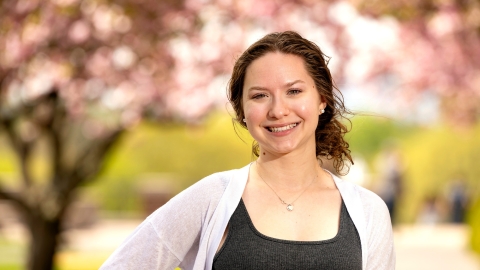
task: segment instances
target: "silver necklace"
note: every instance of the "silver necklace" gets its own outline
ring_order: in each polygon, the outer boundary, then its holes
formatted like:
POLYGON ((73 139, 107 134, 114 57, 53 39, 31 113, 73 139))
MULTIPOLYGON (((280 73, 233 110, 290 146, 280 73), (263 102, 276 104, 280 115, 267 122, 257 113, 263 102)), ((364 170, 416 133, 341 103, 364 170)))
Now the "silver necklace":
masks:
MULTIPOLYGON (((313 183, 314 181, 318 176, 317 174, 314 179, 311 182, 297 197, 297 198, 290 203, 285 202, 275 191, 263 178, 257 170, 257 173, 265 184, 272 190, 279 199, 282 204, 286 205, 286 209, 289 211, 293 211, 294 209, 294 205, 293 205, 303 194, 313 183)), ((256 161, 257 166, 258 168, 258 164, 256 161)))

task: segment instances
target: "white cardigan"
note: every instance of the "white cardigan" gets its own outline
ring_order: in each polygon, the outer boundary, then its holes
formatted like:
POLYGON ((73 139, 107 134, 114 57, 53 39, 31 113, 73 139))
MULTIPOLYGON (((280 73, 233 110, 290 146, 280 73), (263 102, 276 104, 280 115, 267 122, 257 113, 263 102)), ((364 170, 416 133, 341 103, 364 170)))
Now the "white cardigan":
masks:
MULTIPOLYGON (((99 269, 173 269, 178 266, 185 270, 190 269, 198 270, 212 268, 213 259, 230 218, 239 203, 248 179, 250 164, 240 169, 216 173, 206 177, 180 193, 154 212, 143 222, 134 231, 108 259, 99 269)), ((376 194, 361 187, 340 179, 332 174, 335 183, 360 236, 362 252, 362 269, 366 270, 379 269, 395 269, 395 258, 392 229, 388 210, 383 201, 376 194)))

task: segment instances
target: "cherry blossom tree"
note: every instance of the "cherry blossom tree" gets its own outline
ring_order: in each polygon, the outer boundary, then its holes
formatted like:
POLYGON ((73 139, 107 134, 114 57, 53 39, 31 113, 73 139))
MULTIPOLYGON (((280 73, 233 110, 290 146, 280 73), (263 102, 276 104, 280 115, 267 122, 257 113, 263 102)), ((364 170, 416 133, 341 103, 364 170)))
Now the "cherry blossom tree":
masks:
POLYGON ((225 87, 235 59, 249 45, 267 33, 275 31, 294 30, 318 44, 331 59, 329 65, 338 83, 367 84, 376 78, 393 78, 403 90, 402 95, 408 98, 422 91, 432 91, 441 96, 467 97, 464 104, 478 100, 479 79, 478 37, 478 7, 463 9, 450 2, 438 8, 425 9, 427 14, 403 17, 403 13, 416 12, 417 7, 409 8, 402 0, 368 6, 369 1, 362 1, 262 0, 115 0, 5 0, 0 2, 0 132, 5 134, 18 159, 20 175, 16 186, 10 186, 0 179, 0 199, 10 200, 22 215, 31 235, 28 269, 51 269, 67 210, 74 199, 78 187, 94 179, 102 167, 105 156, 124 131, 145 118, 161 121, 197 121, 211 109, 226 104, 225 87), (47 145, 49 176, 45 179, 36 179, 29 164, 39 144, 47 145))
POLYGON ((205 76, 185 87, 184 77, 179 77, 178 71, 187 60, 199 65, 194 59, 183 59, 174 56, 176 45, 171 40, 189 36, 201 26, 195 11, 184 8, 184 3, 176 1, 92 1, 60 0, 54 1, 9 0, 0 2, 0 131, 5 134, 18 159, 20 171, 20 180, 16 186, 0 186, 0 199, 7 199, 18 209, 31 235, 28 263, 28 269, 53 269, 53 261, 66 212, 74 199, 78 187, 92 180, 101 168, 104 157, 125 129, 132 126, 145 116, 161 120, 194 120, 206 113, 211 106, 211 99, 189 99, 187 94, 194 94, 208 82, 216 68, 212 65, 205 69, 205 76), (46 143, 48 151, 49 179, 37 179, 32 175, 31 160, 39 143, 46 143), (185 114, 172 99, 186 95, 185 101, 191 109, 185 114))
POLYGON ((397 37, 394 44, 379 44, 388 50, 378 50, 367 76, 375 77, 389 75, 396 79, 398 88, 401 88, 402 96, 410 100, 425 92, 431 92, 440 97, 442 110, 446 120, 456 125, 469 126, 477 122, 480 114, 480 57, 476 57, 480 54, 480 3, 476 1, 460 1, 454 0, 440 1, 432 0, 410 1, 374 1, 352 0, 351 3, 356 6, 362 15, 377 20, 391 20, 395 18, 393 29, 397 37))
MULTIPOLYGON (((31 236, 28 263, 28 269, 52 269, 66 213, 74 200, 77 188, 94 179, 102 167, 105 156, 124 131, 146 117, 162 121, 196 121, 217 105, 225 105, 225 85, 235 58, 248 45, 268 32, 293 29, 324 45, 330 55, 342 55, 339 34, 339 25, 328 16, 329 4, 288 1, 281 3, 271 0, 262 1, 192 0, 181 1, 125 0, 112 1, 102 0, 6 0, 0 2, 0 131, 5 135, 18 160, 20 175, 16 186, 7 185, 0 178, 0 199, 9 200, 21 214, 31 236), (42 180, 33 174, 30 162, 37 152, 38 144, 46 145, 49 176, 42 180)), ((341 61, 336 61, 332 68, 342 70, 341 61)))

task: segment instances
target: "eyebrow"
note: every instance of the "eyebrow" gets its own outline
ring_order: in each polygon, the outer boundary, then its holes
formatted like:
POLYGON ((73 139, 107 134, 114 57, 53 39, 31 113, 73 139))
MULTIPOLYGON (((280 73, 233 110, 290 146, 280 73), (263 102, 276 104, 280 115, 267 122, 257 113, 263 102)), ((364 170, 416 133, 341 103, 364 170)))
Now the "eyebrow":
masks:
POLYGON ((300 80, 296 80, 292 82, 286 84, 286 86, 291 86, 297 83, 306 83, 304 81, 300 80))
MULTIPOLYGON (((306 83, 302 80, 294 80, 296 81, 289 82, 284 85, 287 87, 291 87, 291 86, 296 84, 299 83, 306 83)), ((250 87, 247 91, 256 90, 267 90, 267 88, 258 86, 252 86, 254 87, 250 87)))

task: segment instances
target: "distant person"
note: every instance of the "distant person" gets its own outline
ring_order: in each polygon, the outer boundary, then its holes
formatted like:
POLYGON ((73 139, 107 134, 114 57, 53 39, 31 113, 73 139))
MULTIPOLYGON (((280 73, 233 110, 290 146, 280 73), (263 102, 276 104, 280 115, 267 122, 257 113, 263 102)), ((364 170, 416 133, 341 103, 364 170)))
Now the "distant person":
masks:
POLYGON ((257 160, 240 169, 216 173, 206 177, 176 196, 146 219, 105 262, 101 269, 173 269, 178 266, 184 269, 339 269, 395 269, 395 258, 391 222, 386 204, 375 194, 357 185, 340 179, 320 166, 319 158, 333 159, 334 169, 339 172, 351 158, 347 143, 343 137, 347 129, 341 121, 346 110, 328 69, 326 57, 317 46, 294 32, 287 31, 267 35, 248 48, 235 63, 228 90, 228 97, 236 113, 236 121, 248 130, 257 143, 253 148, 257 160))
POLYGON ((392 222, 392 223, 396 223, 397 207, 398 202, 402 194, 403 188, 403 165, 400 154, 398 150, 395 145, 389 144, 384 152, 381 157, 381 161, 380 165, 383 172, 381 177, 382 182, 382 187, 379 194, 385 202, 388 208, 392 222))
POLYGON ((451 208, 451 222, 456 223, 463 223, 465 220, 465 215, 468 203, 468 197, 467 188, 465 184, 464 178, 462 176, 458 176, 452 183, 449 193, 449 197, 451 208))
POLYGON ((441 207, 439 205, 439 200, 437 196, 436 195, 427 196, 423 203, 421 210, 418 217, 418 222, 425 225, 434 225, 438 224, 441 220, 441 216, 440 211, 441 207))

